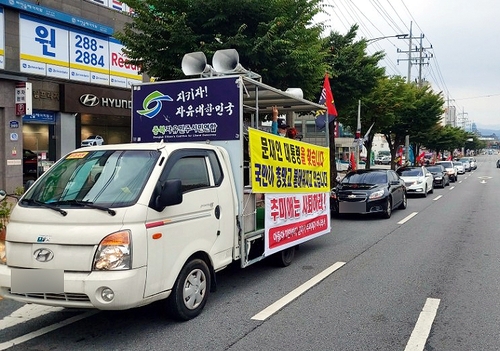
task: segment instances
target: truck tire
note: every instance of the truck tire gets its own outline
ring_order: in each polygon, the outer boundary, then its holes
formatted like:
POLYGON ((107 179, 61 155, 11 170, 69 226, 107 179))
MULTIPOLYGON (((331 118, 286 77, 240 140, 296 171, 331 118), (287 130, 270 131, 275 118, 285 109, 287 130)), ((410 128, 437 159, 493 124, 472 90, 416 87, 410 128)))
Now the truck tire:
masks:
POLYGON ((177 320, 186 321, 191 319, 199 315, 205 306, 209 294, 211 283, 211 278, 209 269, 206 263, 200 259, 194 259, 185 264, 176 280, 171 294, 167 300, 169 311, 172 317, 177 320))
POLYGON ((280 267, 285 267, 289 266, 292 262, 294 258, 296 249, 296 247, 295 246, 283 250, 279 252, 274 254, 272 257, 275 264, 280 267))

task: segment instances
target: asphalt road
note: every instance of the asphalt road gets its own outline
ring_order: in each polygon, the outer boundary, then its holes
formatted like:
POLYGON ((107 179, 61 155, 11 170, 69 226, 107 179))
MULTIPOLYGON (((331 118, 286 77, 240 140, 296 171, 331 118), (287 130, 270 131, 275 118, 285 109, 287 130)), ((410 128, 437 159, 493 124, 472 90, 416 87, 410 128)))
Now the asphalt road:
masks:
POLYGON ((463 351, 480 350, 500 350, 498 331, 500 324, 500 232, 497 224, 500 171, 495 165, 498 156, 478 156, 478 170, 459 176, 459 181, 444 189, 437 189, 427 197, 410 197, 407 210, 396 210, 388 220, 375 217, 345 216, 332 219, 332 233, 301 245, 291 266, 280 269, 264 262, 246 268, 230 267, 218 274, 218 291, 212 294, 203 313, 195 319, 184 323, 173 322, 164 315, 161 303, 127 311, 109 312, 58 310, 0 299, 0 350, 235 350, 392 350, 396 351, 437 350, 463 351), (267 313, 263 319, 252 319, 271 305, 297 290, 303 288, 273 313, 267 313), (335 267, 312 283, 307 283, 333 266, 335 267))

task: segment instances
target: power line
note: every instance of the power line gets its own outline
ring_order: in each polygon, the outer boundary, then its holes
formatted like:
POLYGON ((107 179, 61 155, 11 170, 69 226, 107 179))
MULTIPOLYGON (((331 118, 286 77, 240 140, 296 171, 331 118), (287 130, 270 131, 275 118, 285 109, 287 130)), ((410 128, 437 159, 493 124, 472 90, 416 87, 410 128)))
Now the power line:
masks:
MULTIPOLYGON (((397 7, 395 2, 391 0, 384 2, 381 0, 366 0, 366 5, 364 5, 358 0, 325 0, 336 16, 342 19, 341 23, 346 29, 350 29, 353 23, 357 23, 359 27, 359 33, 366 38, 385 37, 390 35, 379 25, 384 24, 395 33, 409 32, 409 24, 410 20, 405 20, 405 17, 411 19, 422 34, 423 32, 421 26, 406 4, 405 0, 401 0, 401 7, 397 7), (368 3, 377 15, 368 15, 367 8, 368 3), (375 32, 380 35, 374 35, 375 32)), ((448 89, 439 64, 439 59, 427 35, 422 38, 430 44, 430 48, 425 49, 432 49, 432 63, 422 72, 422 65, 410 65, 409 69, 412 76, 417 74, 416 70, 419 69, 418 75, 432 79, 433 85, 445 94, 449 100, 451 95, 448 89)), ((368 52, 373 53, 376 51, 381 51, 386 53, 382 61, 389 73, 391 71, 398 75, 402 75, 399 66, 395 63, 401 61, 393 59, 394 55, 383 48, 389 45, 395 48, 395 52, 403 52, 397 48, 404 44, 410 50, 414 50, 414 47, 409 48, 409 39, 398 40, 397 44, 388 38, 384 41, 384 45, 380 42, 370 44, 367 48, 368 52)))
POLYGON ((468 100, 472 99, 487 98, 496 96, 500 96, 500 93, 496 94, 492 94, 479 96, 472 97, 468 97, 455 99, 456 100, 468 100))

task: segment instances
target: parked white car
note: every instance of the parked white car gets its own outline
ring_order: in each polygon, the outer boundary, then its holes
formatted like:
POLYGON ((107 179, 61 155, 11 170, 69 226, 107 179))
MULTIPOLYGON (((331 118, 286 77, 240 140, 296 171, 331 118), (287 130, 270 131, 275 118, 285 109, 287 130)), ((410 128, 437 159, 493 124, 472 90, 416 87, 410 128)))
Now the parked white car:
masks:
POLYGON ((462 163, 464 167, 465 172, 469 172, 472 171, 472 167, 468 157, 464 157, 466 158, 461 158, 456 161, 458 161, 462 163))
POLYGON ((99 135, 91 135, 86 139, 81 142, 81 146, 83 147, 88 146, 99 146, 104 144, 104 139, 99 135))
POLYGON ((454 168, 455 166, 458 174, 465 174, 465 168, 463 163, 458 161, 453 161, 454 168))
POLYGON ((475 158, 473 157, 468 157, 471 167, 471 170, 473 170, 477 169, 477 162, 475 158))
POLYGON ((422 166, 409 167, 401 167, 396 171, 400 177, 404 180, 407 192, 407 194, 418 194, 426 197, 428 193, 433 193, 434 189, 433 187, 434 179, 432 173, 428 171, 426 167, 422 166))
POLYGON ((458 175, 457 168, 454 166, 452 161, 438 161, 440 162, 436 162, 436 164, 440 164, 444 166, 449 176, 451 182, 453 182, 457 181, 458 175))

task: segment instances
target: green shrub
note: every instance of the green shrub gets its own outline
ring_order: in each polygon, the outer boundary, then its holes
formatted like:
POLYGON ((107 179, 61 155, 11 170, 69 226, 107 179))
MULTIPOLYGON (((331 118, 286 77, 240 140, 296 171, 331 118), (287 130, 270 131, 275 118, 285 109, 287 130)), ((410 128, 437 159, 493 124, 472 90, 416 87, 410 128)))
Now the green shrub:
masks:
POLYGON ((1 231, 5 227, 9 220, 13 205, 12 203, 7 201, 7 199, 4 199, 4 200, 0 202, 0 229, 1 231))

